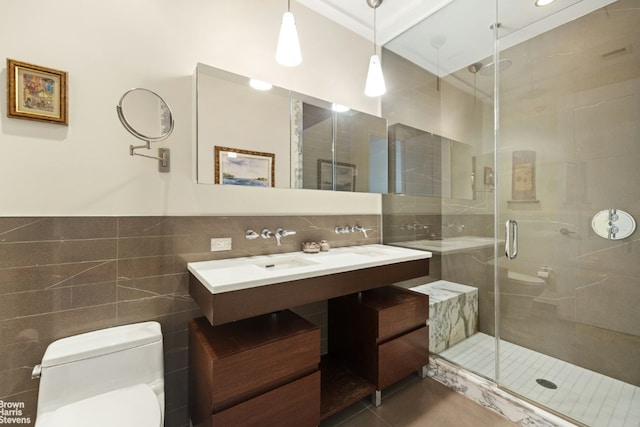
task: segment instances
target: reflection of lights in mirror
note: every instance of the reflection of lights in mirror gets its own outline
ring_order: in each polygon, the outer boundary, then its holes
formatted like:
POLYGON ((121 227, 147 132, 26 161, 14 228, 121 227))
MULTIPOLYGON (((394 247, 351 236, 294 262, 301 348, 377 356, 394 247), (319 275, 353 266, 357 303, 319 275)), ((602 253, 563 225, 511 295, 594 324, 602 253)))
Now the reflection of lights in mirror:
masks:
POLYGON ((271 90, 274 86, 270 83, 256 79, 250 79, 249 82, 250 87, 251 87, 257 90, 264 91, 271 90))
POLYGON ((333 111, 338 112, 346 112, 350 110, 350 108, 344 105, 335 103, 332 103, 331 108, 333 111))

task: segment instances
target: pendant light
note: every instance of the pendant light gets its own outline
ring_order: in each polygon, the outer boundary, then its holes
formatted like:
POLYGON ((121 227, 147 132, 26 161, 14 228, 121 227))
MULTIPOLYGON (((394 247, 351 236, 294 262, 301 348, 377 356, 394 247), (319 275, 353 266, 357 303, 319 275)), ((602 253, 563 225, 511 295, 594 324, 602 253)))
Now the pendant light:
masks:
POLYGON ((282 17, 282 22, 279 35, 276 54, 276 60, 280 65, 291 67, 299 65, 302 61, 300 46, 296 28, 294 16, 290 11, 290 0, 288 0, 288 8, 282 17))
POLYGON ((379 57, 376 52, 376 9, 381 5, 383 0, 366 0, 368 5, 374 10, 374 19, 373 23, 374 39, 373 48, 374 46, 373 54, 370 59, 365 88, 365 95, 372 97, 381 96, 386 92, 386 87, 379 57))

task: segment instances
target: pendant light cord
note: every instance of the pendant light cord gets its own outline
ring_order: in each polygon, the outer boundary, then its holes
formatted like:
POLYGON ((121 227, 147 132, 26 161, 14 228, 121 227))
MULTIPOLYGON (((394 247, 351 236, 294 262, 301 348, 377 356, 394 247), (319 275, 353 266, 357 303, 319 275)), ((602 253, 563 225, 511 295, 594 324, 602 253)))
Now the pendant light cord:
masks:
POLYGON ((290 4, 291 4, 290 0, 288 0, 288 12, 290 12, 290 4))
POLYGON ((373 25, 373 30, 374 34, 373 41, 374 41, 373 48, 373 54, 376 55, 376 48, 377 44, 376 35, 376 13, 377 7, 374 7, 373 10, 374 14, 373 25))

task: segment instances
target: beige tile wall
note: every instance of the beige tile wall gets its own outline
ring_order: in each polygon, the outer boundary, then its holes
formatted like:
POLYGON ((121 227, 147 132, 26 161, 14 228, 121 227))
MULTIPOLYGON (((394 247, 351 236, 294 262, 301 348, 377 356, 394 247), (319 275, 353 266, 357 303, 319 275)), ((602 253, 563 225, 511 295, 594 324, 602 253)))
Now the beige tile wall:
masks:
MULTIPOLYGON (((0 218, 0 400, 25 402, 24 415, 35 419, 37 401, 38 381, 30 378, 32 367, 40 362, 46 346, 58 338, 111 326, 155 319, 161 323, 164 339, 166 410, 166 426, 187 426, 187 321, 201 314, 188 294, 186 262, 299 250, 302 241, 327 239, 333 247, 381 242, 381 218, 376 215, 353 215, 349 216, 239 217, 86 217, 0 218), (244 233, 248 229, 278 228, 294 229, 298 234, 284 239, 281 247, 272 239, 245 240, 244 233), (375 230, 366 238, 360 233, 336 235, 333 230, 338 225, 361 225, 375 230), (209 252, 212 237, 233 237, 233 250, 225 252, 209 252)), ((327 323, 321 304, 296 308, 313 322, 327 323)))
MULTIPOLYGON (((638 48, 638 0, 622 0, 503 51, 500 56, 512 61, 511 67, 500 73, 500 130, 499 141, 498 222, 503 225, 508 218, 519 221, 519 257, 511 262, 499 257, 503 284, 509 271, 535 277, 544 265, 553 269, 548 282, 533 295, 504 286, 500 296, 501 338, 639 386, 640 374, 636 361, 640 359, 640 257, 640 238, 637 232, 625 240, 609 241, 594 234, 590 219, 600 210, 616 207, 640 219, 640 119, 639 52, 638 48), (512 152, 521 150, 535 150, 537 204, 508 203, 512 193, 512 152)), ((383 61, 389 92, 383 100, 382 110, 391 120, 438 133, 465 142, 479 142, 478 165, 492 166, 493 125, 486 121, 492 117, 490 98, 477 98, 485 107, 470 109, 471 84, 466 95, 446 83, 471 82, 466 67, 441 79, 439 92, 434 85, 435 76, 383 49, 383 61)), ((492 213, 493 189, 479 186, 483 190, 470 205, 455 200, 431 198, 428 202, 395 195, 383 196, 385 235, 392 225, 427 214, 441 215, 442 235, 457 229, 447 224, 466 224, 468 234, 493 235, 492 219, 481 225, 492 213)), ((441 278, 480 287, 480 330, 494 333, 494 311, 493 268, 485 264, 493 253, 475 252, 441 257, 441 278)), ((477 76, 477 88, 480 93, 492 94, 493 80, 477 76)))

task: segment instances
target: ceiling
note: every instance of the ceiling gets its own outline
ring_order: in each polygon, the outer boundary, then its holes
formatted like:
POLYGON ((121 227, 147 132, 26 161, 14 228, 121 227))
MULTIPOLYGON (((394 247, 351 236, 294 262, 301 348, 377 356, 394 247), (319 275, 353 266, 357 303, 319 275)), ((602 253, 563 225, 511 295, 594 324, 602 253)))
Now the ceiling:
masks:
MULTIPOLYGON (((384 0, 376 11, 377 42, 385 47, 436 75, 445 76, 479 61, 483 61, 492 56, 494 48, 494 35, 490 28, 496 21, 500 22, 498 33, 500 50, 506 49, 613 2, 615 0, 557 0, 547 7, 536 7, 533 0, 384 0)), ((368 39, 373 40, 373 9, 368 6, 366 0, 297 0, 303 5, 368 39)))
MULTIPOLYGON (((376 22, 377 42, 382 45, 453 1, 451 0, 384 0, 377 10, 376 22)), ((301 4, 330 19, 368 39, 373 40, 373 9, 367 5, 366 0, 296 0, 301 4)))

